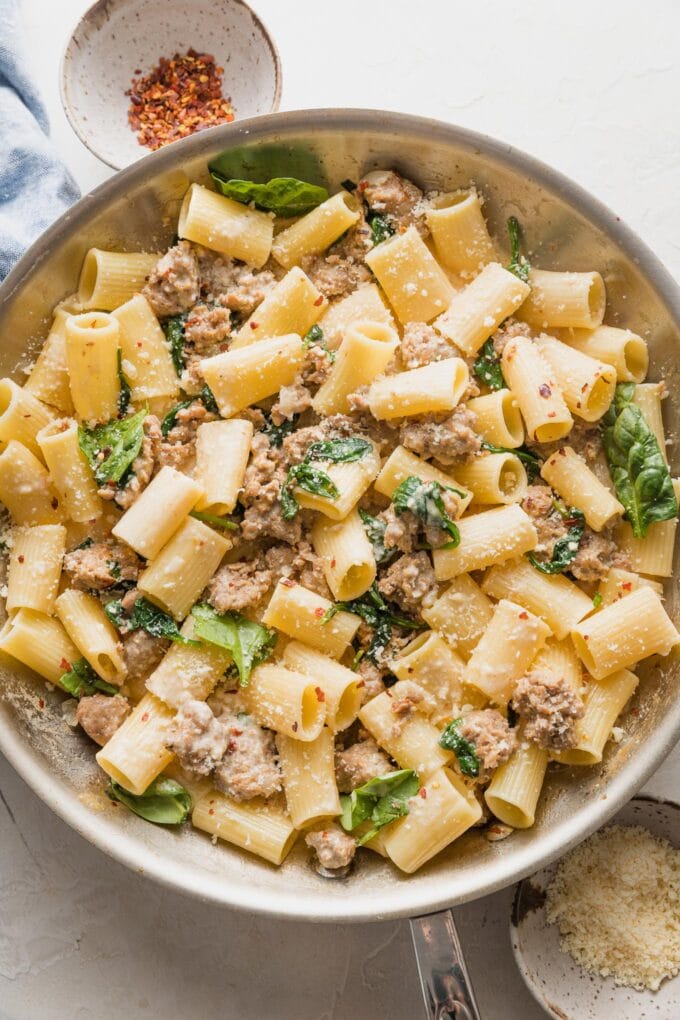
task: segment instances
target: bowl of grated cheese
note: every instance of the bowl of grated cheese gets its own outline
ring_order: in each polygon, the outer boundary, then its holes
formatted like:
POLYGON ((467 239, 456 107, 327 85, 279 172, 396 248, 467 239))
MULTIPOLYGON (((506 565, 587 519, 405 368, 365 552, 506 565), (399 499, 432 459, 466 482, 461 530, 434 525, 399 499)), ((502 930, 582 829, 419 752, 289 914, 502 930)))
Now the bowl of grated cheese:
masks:
POLYGON ((511 921, 511 941, 518 967, 531 993, 547 1014, 560 1020, 630 1020, 651 1016, 671 1020, 680 1013, 680 804, 639 796, 624 807, 609 825, 595 833, 560 860, 517 885, 511 921))

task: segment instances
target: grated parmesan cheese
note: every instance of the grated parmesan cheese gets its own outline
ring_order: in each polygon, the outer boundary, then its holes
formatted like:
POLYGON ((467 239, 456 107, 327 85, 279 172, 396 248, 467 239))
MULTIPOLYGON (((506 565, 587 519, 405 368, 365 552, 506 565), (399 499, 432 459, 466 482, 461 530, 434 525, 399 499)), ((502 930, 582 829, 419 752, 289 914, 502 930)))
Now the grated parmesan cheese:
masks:
POLYGON ((656 991, 663 980, 677 974, 680 969, 680 850, 640 826, 630 827, 614 825, 597 832, 563 859, 547 892, 546 913, 548 921, 559 925, 562 951, 569 953, 586 971, 614 978, 615 984, 656 991))

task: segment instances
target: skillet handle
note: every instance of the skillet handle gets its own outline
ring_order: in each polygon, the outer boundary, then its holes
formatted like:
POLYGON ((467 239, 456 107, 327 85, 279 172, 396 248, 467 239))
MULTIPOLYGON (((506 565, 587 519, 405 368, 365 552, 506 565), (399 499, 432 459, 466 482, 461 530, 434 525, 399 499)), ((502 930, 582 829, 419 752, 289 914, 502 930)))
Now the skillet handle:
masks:
POLYGON ((437 913, 410 919, 411 932, 428 1020, 481 1020, 451 909, 437 913))

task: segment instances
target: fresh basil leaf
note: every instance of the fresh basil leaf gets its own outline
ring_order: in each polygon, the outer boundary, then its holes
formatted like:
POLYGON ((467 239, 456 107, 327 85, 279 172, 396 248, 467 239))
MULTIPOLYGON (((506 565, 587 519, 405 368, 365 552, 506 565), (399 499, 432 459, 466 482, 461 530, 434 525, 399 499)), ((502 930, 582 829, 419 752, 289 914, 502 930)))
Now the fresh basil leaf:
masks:
POLYGON ((299 415, 294 415, 290 420, 285 420, 279 425, 275 425, 272 421, 270 415, 265 413, 265 423, 260 431, 265 434, 268 438, 270 445, 277 448, 281 447, 284 439, 296 429, 299 415))
POLYGON ((387 563, 394 559, 399 551, 396 547, 387 548, 384 541, 386 529, 386 524, 382 521, 360 508, 358 511, 368 538, 371 543, 375 560, 377 565, 382 565, 387 563))
POLYGON ((541 561, 532 551, 526 554, 532 565, 539 571, 545 574, 554 574, 561 573, 568 568, 578 554, 579 546, 585 530, 585 517, 582 511, 574 507, 570 507, 562 516, 565 516, 568 527, 567 534, 555 542, 550 561, 541 561))
POLYGON ((408 801, 417 794, 420 788, 419 778, 413 770, 399 770, 373 779, 349 794, 340 797, 342 811, 339 824, 349 833, 368 820, 372 823, 369 829, 357 841, 358 845, 363 845, 372 839, 382 827, 409 813, 408 801))
POLYGON ((239 674, 239 682, 242 687, 248 684, 252 669, 270 657, 277 640, 276 632, 235 612, 219 614, 209 605, 203 603, 193 607, 194 633, 203 640, 230 651, 239 674))
POLYGON ((162 776, 152 782, 142 795, 135 795, 127 791, 115 780, 111 780, 107 793, 110 798, 123 804, 140 817, 155 824, 166 825, 179 825, 187 819, 192 808, 192 799, 187 790, 174 780, 162 776))
POLYGON ((83 425, 78 426, 79 446, 89 462, 98 485, 103 486, 110 482, 120 482, 137 457, 142 446, 144 436, 143 423, 148 413, 145 407, 132 416, 121 420, 114 420, 91 429, 83 425))
POLYGON ((374 212, 367 217, 367 221, 371 229, 371 233, 373 244, 377 245, 394 235, 395 231, 393 227, 385 217, 374 212))
POLYGON ((227 517, 223 517, 200 511, 191 511, 189 515, 198 520, 213 526, 228 530, 234 530, 238 529, 238 523, 227 517))
POLYGON ((303 339, 303 347, 306 351, 311 345, 317 345, 323 349, 329 357, 331 363, 335 362, 337 352, 329 349, 325 340, 322 328, 317 324, 312 326, 303 339))
POLYGON ((177 416, 181 411, 189 407, 194 401, 193 397, 188 399, 177 404, 165 415, 161 424, 161 432, 164 438, 166 438, 172 429, 175 428, 177 416))
POLYGON ((533 481, 540 473, 542 462, 539 457, 525 446, 513 449, 494 445, 483 439, 480 446, 482 450, 492 453, 509 453, 518 457, 523 463, 527 472, 527 477, 529 481, 533 481))
POLYGON ((596 592, 593 596, 592 601, 593 607, 598 610, 602 604, 603 600, 603 596, 600 592, 596 592))
POLYGON ((292 466, 289 470, 280 494, 280 499, 282 510, 282 515, 285 520, 293 520, 299 510, 299 504, 294 494, 294 488, 298 487, 309 493, 333 500, 339 496, 339 491, 329 476, 324 472, 314 467, 305 461, 292 466))
POLYGON ((506 387, 501 367, 501 357, 495 351, 493 339, 489 338, 483 345, 473 365, 473 373, 481 382, 493 390, 498 390, 506 387))
POLYGON ((117 404, 119 416, 123 416, 127 412, 131 398, 131 389, 123 373, 122 366, 122 351, 118 347, 117 356, 117 362, 120 390, 117 404))
MULTIPOLYGON (((396 488, 391 497, 395 512, 399 516, 409 511, 427 526, 434 526, 450 535, 450 540, 438 548, 446 549, 458 547, 460 540, 459 528, 448 515, 441 495, 443 488, 437 481, 425 482, 415 476, 409 476, 396 488)), ((443 487, 462 496, 465 495, 452 487, 443 487)))
POLYGON ((312 443, 306 454, 305 461, 312 461, 319 460, 334 463, 351 463, 361 459, 372 450, 372 444, 368 440, 356 437, 341 439, 334 439, 312 443))
POLYGON ((657 439, 639 407, 632 402, 635 390, 634 384, 618 384, 614 399, 604 419, 603 443, 610 474, 619 500, 623 506, 635 537, 644 539, 651 524, 678 517, 678 504, 669 470, 661 452, 657 439))
POLYGON ((358 615, 373 631, 371 642, 365 653, 366 657, 375 664, 380 654, 389 644, 394 626, 407 630, 420 630, 425 628, 426 624, 395 614, 380 593, 375 582, 359 599, 335 603, 326 611, 321 619, 322 625, 328 623, 339 611, 346 611, 358 615))
POLYGON ((507 224, 510 241, 511 251, 511 257, 507 269, 525 283, 529 283, 529 275, 531 266, 528 260, 520 254, 520 239, 521 229, 518 220, 513 216, 508 219, 507 224))
POLYGON ((90 696, 96 693, 104 693, 110 695, 118 694, 118 688, 103 681, 84 658, 82 658, 70 664, 70 669, 63 674, 59 680, 60 686, 74 697, 79 699, 84 696, 90 696))
POLYGON ((140 596, 135 602, 130 612, 126 613, 120 600, 113 600, 104 605, 104 611, 111 622, 120 630, 125 632, 140 629, 144 630, 152 636, 160 638, 166 638, 176 643, 193 646, 198 643, 181 635, 176 621, 168 614, 150 602, 145 598, 140 596))
POLYGON ((462 774, 471 777, 477 777, 480 772, 480 762, 474 744, 461 736, 458 731, 463 718, 457 718, 447 725, 440 738, 439 745, 444 749, 453 751, 456 756, 462 774))
POLYGON ((300 216, 310 211, 328 199, 329 195, 325 188, 290 177, 282 177, 274 178, 263 184, 245 180, 233 179, 226 179, 215 170, 211 170, 211 176, 219 191, 227 197, 244 204, 254 203, 259 209, 273 212, 277 215, 287 217, 300 216))
POLYGON ((177 376, 181 376, 185 366, 184 344, 185 332, 185 324, 188 316, 186 312, 169 318, 163 323, 162 327, 169 345, 173 363, 177 376))

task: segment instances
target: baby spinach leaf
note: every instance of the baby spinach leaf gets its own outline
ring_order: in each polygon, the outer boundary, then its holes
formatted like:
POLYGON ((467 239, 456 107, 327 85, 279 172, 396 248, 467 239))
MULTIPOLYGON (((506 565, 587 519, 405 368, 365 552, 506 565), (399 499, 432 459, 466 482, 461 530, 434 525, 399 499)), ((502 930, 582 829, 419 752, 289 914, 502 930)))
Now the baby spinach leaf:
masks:
POLYGON ((306 454, 305 461, 313 461, 318 460, 336 463, 348 463, 357 461, 361 459, 372 450, 372 444, 367 440, 356 436, 342 439, 334 439, 312 443, 306 454))
POLYGON ((473 373, 481 382, 493 390, 498 390, 505 387, 505 381, 502 372, 500 355, 496 353, 494 346, 493 339, 489 338, 483 345, 473 365, 473 373))
POLYGON ((191 640, 181 635, 176 621, 168 614, 150 602, 145 598, 140 596, 134 603, 131 611, 126 613, 121 600, 113 600, 104 605, 104 610, 109 619, 119 630, 126 632, 138 629, 143 629, 152 636, 160 638, 166 638, 178 644, 197 645, 196 641, 191 640))
POLYGON ((183 410, 189 407, 194 401, 192 397, 177 404, 165 415, 161 424, 161 430, 163 437, 167 437, 171 430, 175 427, 178 414, 183 410))
POLYGON ((471 777, 477 777, 480 772, 480 762, 474 744, 461 736, 459 732, 459 728, 462 722, 462 718, 457 718, 447 725, 440 738, 439 745, 444 749, 453 751, 456 756, 462 774, 471 777))
POLYGON ((376 663, 379 656, 389 644, 394 626, 407 630, 420 630, 425 628, 426 624, 395 614, 380 593, 375 582, 367 592, 358 599, 335 603, 326 611, 321 619, 321 623, 325 624, 340 611, 346 611, 358 615, 373 631, 371 642, 365 653, 367 658, 376 663))
POLYGON ((155 824, 166 825, 179 825, 186 820, 192 808, 192 799, 187 790, 174 780, 162 776, 152 782, 142 795, 135 795, 126 790, 115 780, 111 780, 107 793, 110 799, 119 801, 140 817, 155 824))
MULTIPOLYGON (((448 515, 441 495, 443 487, 437 481, 425 482, 415 476, 409 476, 397 487, 392 495, 392 501, 396 514, 400 516, 409 511, 427 526, 434 526, 449 534, 451 540, 439 547, 445 549, 458 547, 460 540, 459 528, 448 515)), ((448 486, 444 488, 464 496, 462 492, 448 486)))
POLYGON ((635 390, 634 384, 618 384, 614 399, 604 418, 603 444, 611 477, 619 500, 623 506, 635 537, 644 539, 651 524, 678 517, 678 507, 671 476, 655 435, 638 406, 632 402, 635 390))
POLYGON ((511 257, 507 269, 525 283, 529 283, 529 275, 531 266, 528 260, 520 254, 520 241, 521 229, 518 220, 513 216, 508 219, 507 224, 511 248, 511 257))
POLYGON ((333 499, 339 497, 339 491, 329 476, 324 472, 304 461, 290 468, 280 494, 280 499, 282 510, 282 515, 285 520, 293 520, 299 510, 299 505, 294 494, 294 488, 298 487, 310 493, 326 498, 333 499))
POLYGON ((123 373, 122 366, 122 352, 119 347, 117 353, 118 376, 119 378, 120 390, 117 404, 118 408, 119 416, 123 416, 127 412, 131 398, 131 389, 123 373))
POLYGON ((395 547, 387 548, 384 541, 386 528, 386 523, 369 514, 361 508, 358 511, 368 538, 371 543, 375 560, 377 565, 385 564, 394 559, 399 550, 395 547))
POLYGON ((93 471, 97 484, 102 486, 110 482, 120 482, 140 452, 144 435, 143 424, 148 412, 145 407, 132 416, 119 420, 114 420, 91 429, 83 425, 78 427, 78 436, 80 448, 86 457, 93 471))
POLYGON ((550 561, 541 561, 532 551, 526 554, 532 565, 539 571, 545 574, 554 574, 561 573, 568 568, 578 554, 579 546, 585 530, 585 517, 581 510, 571 506, 568 510, 558 510, 564 518, 568 528, 567 534, 555 542, 550 561))
POLYGON ((206 410, 215 414, 219 414, 219 409, 216 400, 212 391, 208 385, 205 383, 201 390, 198 398, 203 404, 206 410))
POLYGON ((335 361, 337 352, 329 349, 325 340, 322 328, 317 324, 312 326, 303 339, 303 348, 306 350, 313 345, 317 345, 323 349, 329 357, 331 364, 335 361))
POLYGON ((234 530, 238 529, 238 523, 227 517, 223 517, 200 511, 191 511, 189 516, 212 526, 222 528, 228 530, 234 530))
POLYGON ((509 453, 515 455, 524 463, 527 473, 527 477, 529 481, 533 481, 540 473, 542 462, 539 457, 525 446, 513 449, 494 445, 483 439, 481 445, 481 449, 491 453, 509 453))
POLYGON ((276 215, 288 217, 304 215, 329 198, 326 188, 290 177, 279 177, 260 184, 251 181, 235 179, 225 179, 217 170, 211 170, 211 175, 219 191, 227 197, 244 204, 254 203, 258 209, 274 212, 276 215))
POLYGON ((377 245, 394 235, 395 231, 387 218, 377 213, 372 213, 367 217, 367 221, 371 229, 371 233, 373 244, 377 245))
POLYGON ((98 692, 113 695, 118 694, 118 688, 103 681, 84 658, 82 658, 70 664, 70 669, 60 676, 59 685, 74 697, 79 699, 84 696, 90 696, 98 692))
POLYGON ((180 377, 185 367, 184 345, 185 325, 187 318, 187 313, 183 313, 169 318, 163 323, 162 327, 169 345, 173 364, 177 375, 180 377))
POLYGON ((368 819, 372 823, 369 829, 357 841, 358 845, 363 845, 372 839, 382 827, 409 813, 408 801, 416 795, 420 788, 420 780, 413 770, 404 769, 374 778, 351 793, 340 797, 342 812, 339 822, 346 831, 351 832, 368 819))
POLYGON ((230 651, 239 675, 240 686, 246 686, 249 681, 252 669, 270 657, 277 640, 276 632, 235 612, 219 614, 209 605, 203 603, 193 607, 194 633, 203 640, 230 651))
POLYGON ((264 412, 265 421, 260 431, 267 436, 271 446, 280 448, 284 439, 296 429, 299 415, 294 415, 291 419, 285 420, 279 425, 275 425, 272 421, 271 416, 264 412))

